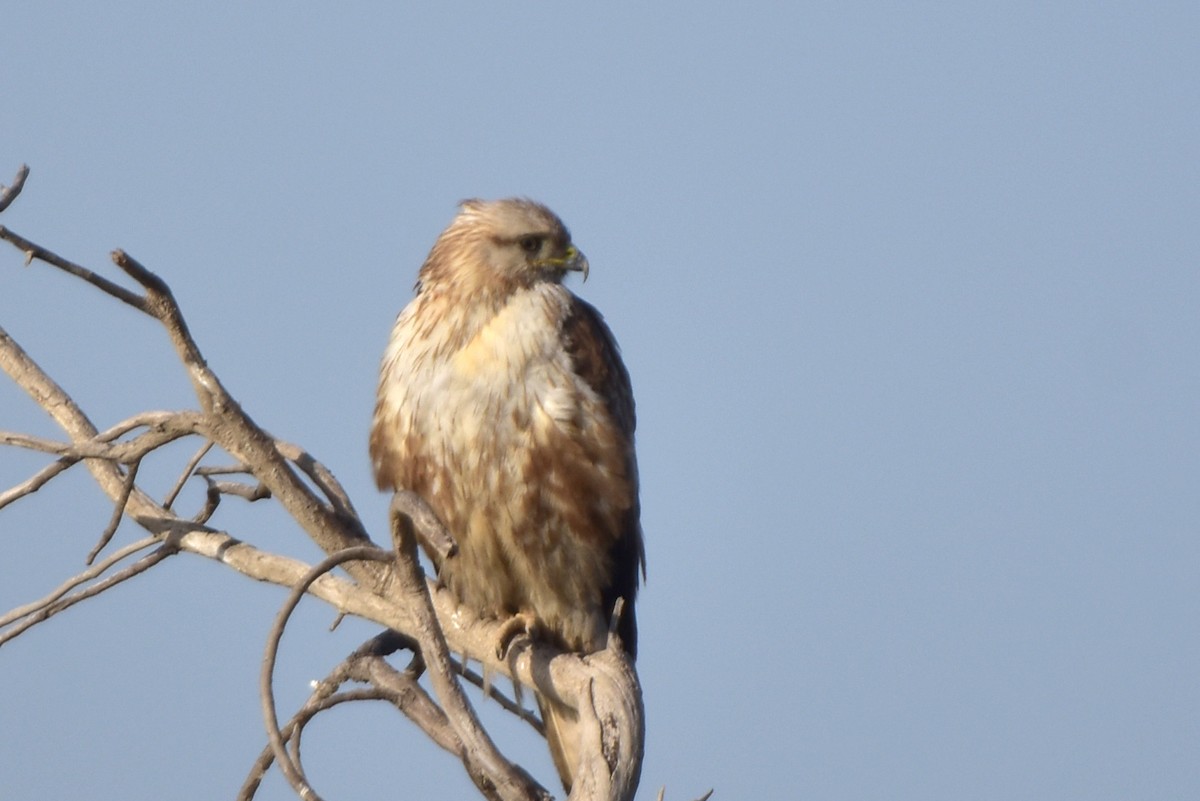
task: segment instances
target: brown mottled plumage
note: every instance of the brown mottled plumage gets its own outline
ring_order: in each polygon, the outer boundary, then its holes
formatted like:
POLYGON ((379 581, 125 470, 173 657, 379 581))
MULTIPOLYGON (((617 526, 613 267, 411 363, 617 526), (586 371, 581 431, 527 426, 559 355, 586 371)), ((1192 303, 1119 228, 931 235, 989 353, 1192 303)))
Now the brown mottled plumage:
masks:
MULTIPOLYGON (((598 311, 561 285, 566 270, 587 271, 587 263, 558 217, 542 205, 521 198, 491 202, 468 200, 434 245, 420 272, 416 297, 399 315, 383 360, 370 446, 376 481, 382 489, 409 489, 424 497, 455 537, 459 552, 437 565, 439 576, 465 606, 490 617, 522 614, 536 622, 537 633, 581 654, 604 648, 615 602, 625 599, 618 631, 629 654, 637 653, 633 603, 643 559, 634 440, 635 415, 629 379, 614 340, 598 311)), ((572 711, 539 697, 555 764, 568 790, 578 758, 572 711)))

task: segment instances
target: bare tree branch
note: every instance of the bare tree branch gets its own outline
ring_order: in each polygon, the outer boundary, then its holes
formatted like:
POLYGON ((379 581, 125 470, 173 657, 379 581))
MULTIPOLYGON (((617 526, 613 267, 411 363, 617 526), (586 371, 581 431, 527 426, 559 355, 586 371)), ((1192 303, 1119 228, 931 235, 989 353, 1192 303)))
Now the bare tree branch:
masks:
MULTIPOLYGON (((379 634, 354 651, 323 680, 317 683, 311 696, 280 732, 285 742, 299 738, 302 728, 319 713, 339 704, 355 700, 387 700, 419 725, 438 744, 457 755, 461 753, 461 745, 450 730, 445 717, 416 681, 424 668, 414 640, 391 630, 379 634), (408 668, 402 672, 391 667, 383 657, 402 648, 414 650, 414 656, 408 668), (372 685, 369 689, 338 692, 348 680, 372 685)), ((274 750, 269 742, 251 768, 238 796, 239 801, 252 798, 266 772, 274 762, 274 750)), ((299 753, 298 742, 293 751, 299 753)))
POLYGON ((417 681, 415 676, 396 670, 380 656, 359 657, 352 663, 347 673, 348 678, 368 683, 387 696, 388 700, 424 731, 435 744, 461 759, 463 747, 444 712, 417 681))
POLYGON ((22 164, 18 169, 12 183, 6 187, 0 187, 0 212, 3 212, 16 198, 20 193, 29 174, 29 169, 27 165, 22 164))
POLYGON ((214 444, 207 440, 188 462, 176 483, 165 497, 162 503, 163 508, 171 510, 179 494, 199 464, 210 451, 214 444))
POLYGON ((206 479, 209 486, 222 495, 236 496, 250 502, 269 499, 271 495, 269 490, 261 484, 252 485, 243 483, 227 481, 215 481, 211 479, 206 479))
POLYGON ((174 548, 163 545, 131 565, 78 592, 58 598, 50 603, 40 604, 36 611, 22 616, 22 620, 0 634, 0 645, 18 636, 26 630, 80 602, 103 592, 147 570, 176 552, 174 548))
MULTIPOLYGON (((378 700, 390 701, 392 699, 386 691, 374 688, 349 691, 321 697, 313 696, 280 731, 285 741, 289 740, 294 736, 294 732, 320 713, 346 702, 378 700)), ((249 801, 254 797, 261 782, 270 768, 276 762, 273 748, 269 744, 259 755, 246 778, 237 796, 237 801, 249 801)))
POLYGON ((35 260, 44 262, 79 278, 115 298, 143 312, 151 313, 147 307, 146 299, 82 266, 61 257, 45 248, 30 241, 0 225, 0 239, 6 240, 25 253, 27 264, 35 260))
POLYGON ((260 674, 260 695, 263 708, 264 720, 274 757, 285 777, 300 797, 306 801, 319 801, 319 797, 309 783, 297 761, 289 754, 279 727, 273 692, 273 675, 279 642, 291 614, 311 584, 337 566, 353 560, 391 561, 391 555, 372 546, 359 546, 344 550, 328 557, 308 572, 291 591, 270 632, 260 674))
MULTIPOLYGON (((208 432, 211 439, 236 458, 260 466, 259 479, 322 548, 330 553, 370 541, 357 517, 348 517, 339 509, 323 504, 289 467, 274 440, 253 423, 206 364, 166 283, 121 250, 113 253, 113 262, 143 286, 147 296, 141 297, 17 235, 0 226, 0 236, 37 259, 76 276, 158 320, 163 325, 188 372, 201 405, 214 429, 208 432)), ((97 431, 73 401, 0 329, 0 366, 76 440, 93 438, 97 431)), ((92 466, 93 474, 109 496, 119 478, 112 470, 92 466)), ((350 566, 350 571, 369 583, 380 582, 387 571, 363 566, 350 566)), ((147 504, 157 507, 150 498, 135 494, 130 503, 136 515, 147 504)))
MULTIPOLYGON (((0 366, 66 433, 65 442, 0 431, 0 444, 35 450, 58 457, 21 484, 0 493, 0 508, 35 492, 77 464, 83 464, 114 505, 114 513, 90 559, 96 557, 126 516, 151 535, 120 549, 40 599, 0 617, 0 646, 65 608, 119 584, 179 551, 210 558, 251 578, 290 589, 288 604, 280 613, 264 665, 266 700, 277 643, 291 609, 305 593, 321 599, 340 612, 375 622, 394 632, 388 642, 416 644, 420 656, 406 672, 388 664, 378 643, 355 652, 336 668, 282 730, 270 701, 269 752, 259 756, 238 797, 251 798, 264 772, 274 760, 303 798, 316 798, 299 765, 299 742, 304 726, 323 710, 350 700, 387 700, 417 724, 436 744, 459 757, 481 793, 492 799, 548 799, 550 795, 523 770, 503 757, 480 724, 460 685, 460 675, 489 691, 489 676, 501 675, 578 710, 587 742, 570 798, 632 800, 640 775, 644 730, 640 689, 633 666, 614 639, 609 649, 586 657, 561 653, 545 643, 516 641, 501 658, 496 647, 505 628, 503 621, 477 619, 445 589, 424 578, 415 554, 418 541, 438 561, 453 557, 457 544, 419 496, 398 494, 391 509, 393 555, 379 550, 371 542, 348 494, 329 470, 300 447, 271 437, 248 416, 206 363, 167 284, 122 250, 112 253, 113 263, 142 288, 140 295, 0 226, 0 236, 34 260, 60 269, 160 322, 191 380, 200 411, 145 412, 101 433, 70 396, 1 328, 0 366), (315 566, 262 550, 207 525, 226 493, 252 500, 273 497, 330 558, 315 566), (203 439, 160 504, 138 484, 145 457, 189 435, 203 439), (173 509, 188 479, 196 475, 206 481, 205 507, 190 521, 173 509), (234 469, 201 464, 215 446, 235 461, 234 469), (369 689, 338 692, 345 682, 363 682, 369 689), (149 548, 154 550, 121 569, 122 561, 149 548), (467 658, 481 663, 482 675, 466 669, 467 658), (349 580, 328 573, 334 564, 341 565, 349 580), (423 669, 433 694, 417 683, 423 669), (246 482, 213 477, 244 473, 246 482), (452 651, 464 655, 461 666, 449 657, 452 651)), ((11 186, 0 191, 0 212, 20 193, 29 170, 22 168, 11 186)), ((516 703, 496 694, 499 705, 538 728, 540 722, 516 703)))
MULTIPOLYGON (((12 610, 0 617, 0 629, 31 614, 36 613, 48 607, 76 587, 103 574, 112 567, 133 554, 159 543, 158 537, 146 537, 122 548, 97 565, 93 565, 83 572, 67 581, 43 598, 12 610)), ((11 637, 5 632, 0 634, 0 645, 11 637)))
POLYGON ((495 702, 506 711, 528 724, 540 735, 545 736, 545 729, 543 721, 535 714, 521 705, 520 700, 520 683, 514 683, 514 689, 517 699, 511 699, 500 692, 481 674, 471 669, 463 662, 452 660, 452 668, 456 674, 466 681, 479 688, 488 699, 495 702))
MULTIPOLYGON (((0 509, 20 498, 35 492, 58 475, 85 458, 78 447, 18 433, 0 431, 0 445, 6 444, 26 447, 48 453, 63 453, 62 458, 48 465, 25 482, 0 493, 0 509)), ((97 435, 94 442, 100 444, 109 443, 138 427, 152 427, 167 424, 181 413, 163 412, 147 412, 128 419, 97 435)), ((118 461, 141 458, 155 448, 160 447, 171 439, 151 440, 128 452, 106 453, 102 450, 97 454, 100 458, 112 458, 118 461)), ((16 346, 11 339, 4 343, 5 333, 0 328, 0 348, 16 346)))
POLYGON ((319 488, 336 512, 348 518, 357 520, 358 516, 348 495, 336 478, 325 466, 300 447, 280 440, 275 440, 276 447, 280 454, 294 464, 319 488))
POLYGON ((26 481, 0 493, 0 510, 13 502, 37 491, 59 475, 77 463, 78 459, 63 457, 41 469, 26 481))
POLYGON ((132 461, 128 468, 120 497, 116 499, 112 516, 108 525, 102 533, 98 542, 88 554, 85 563, 91 565, 98 554, 111 540, 125 515, 125 509, 135 484, 142 459, 138 458, 132 461))
POLYGON ((404 511, 414 503, 412 498, 393 499, 391 511, 392 537, 396 559, 397 597, 416 614, 414 636, 420 645, 434 691, 464 748, 463 762, 476 786, 491 799, 550 799, 549 793, 522 770, 504 758, 479 722, 455 677, 446 642, 429 594, 429 587, 420 569, 417 553, 418 538, 413 519, 404 511))
POLYGON ((203 419, 194 413, 180 412, 163 418, 147 431, 132 440, 119 442, 101 439, 100 434, 86 440, 65 443, 15 432, 0 431, 0 445, 7 445, 62 456, 70 456, 79 459, 104 459, 119 463, 130 464, 137 461, 151 451, 178 439, 201 432, 203 428, 203 419))
MULTIPOLYGON (((348 701, 380 700, 389 702, 424 730, 435 743, 457 756, 461 756, 461 744, 453 733, 445 716, 419 684, 414 670, 398 671, 385 661, 382 654, 373 652, 372 643, 381 638, 392 636, 396 632, 386 632, 352 654, 325 679, 319 682, 308 700, 280 732, 285 742, 297 738, 304 726, 321 712, 348 701), (347 680, 372 685, 367 689, 337 692, 347 680)), ((268 743, 253 765, 238 795, 239 801, 252 799, 262 778, 275 760, 273 747, 268 743)), ((420 662, 417 655, 413 662, 420 662)))
POLYGON ((457 544, 449 532, 431 509, 421 497, 409 490, 394 492, 391 504, 393 518, 397 514, 404 515, 409 519, 422 547, 439 562, 457 553, 457 544))

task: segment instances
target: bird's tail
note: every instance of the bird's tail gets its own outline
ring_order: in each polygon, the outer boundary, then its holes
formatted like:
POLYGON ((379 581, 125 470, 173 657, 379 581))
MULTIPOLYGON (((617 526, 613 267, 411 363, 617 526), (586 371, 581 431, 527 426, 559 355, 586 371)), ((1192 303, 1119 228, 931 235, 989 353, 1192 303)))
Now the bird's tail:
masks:
POLYGON ((569 794, 572 786, 575 770, 579 764, 580 746, 580 724, 577 712, 538 693, 537 701, 544 724, 546 739, 555 765, 565 790, 569 794))

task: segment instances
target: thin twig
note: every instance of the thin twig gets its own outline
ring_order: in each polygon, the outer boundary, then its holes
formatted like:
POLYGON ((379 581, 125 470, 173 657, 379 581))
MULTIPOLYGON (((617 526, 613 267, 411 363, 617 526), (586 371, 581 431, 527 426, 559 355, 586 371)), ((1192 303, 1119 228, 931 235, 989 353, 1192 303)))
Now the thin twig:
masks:
POLYGON ((148 411, 137 414, 118 423, 98 434, 94 439, 105 442, 112 441, 139 427, 151 428, 175 425, 184 420, 184 425, 197 425, 200 418, 192 411, 148 411))
MULTIPOLYGON (((62 456, 39 471, 26 481, 7 490, 0 494, 0 509, 19 499, 35 492, 63 472, 81 461, 85 457, 77 452, 62 456)), ((193 414, 178 412, 147 412, 135 416, 119 423, 103 432, 98 433, 92 440, 97 443, 108 443, 124 435, 135 428, 168 425, 182 420, 187 425, 197 425, 196 421, 179 416, 193 414)), ((147 453, 164 442, 157 444, 153 440, 140 446, 147 453)), ((7 441, 8 437, 27 437, 9 432, 0 432, 0 439, 7 441)), ((64 447, 60 442, 49 446, 50 440, 42 440, 51 450, 64 447)), ((45 451, 45 447, 37 449, 45 451)))
MULTIPOLYGON (((453 666, 458 675, 484 692, 486 698, 496 702, 501 708, 517 717, 529 725, 540 735, 545 736, 544 723, 536 714, 522 706, 517 699, 510 698, 493 685, 486 681, 483 675, 469 668, 465 661, 453 660, 453 666)), ((514 682, 514 687, 519 692, 520 684, 514 682)))
POLYGON ((351 653, 348 661, 370 656, 385 657, 393 654, 401 650, 409 650, 413 655, 413 659, 405 671, 417 677, 424 671, 424 664, 419 652, 419 643, 413 638, 401 632, 389 629, 377 634, 351 653))
POLYGON ((251 475, 253 470, 245 464, 239 464, 237 465, 207 465, 196 469, 196 476, 240 475, 251 475))
POLYGON ((297 721, 291 732, 291 736, 284 741, 285 745, 288 749, 290 760, 295 766, 296 770, 301 777, 306 777, 303 765, 301 750, 304 728, 307 722, 313 718, 307 717, 298 718, 292 717, 297 721))
POLYGON ((91 565, 101 550, 110 542, 123 518, 132 491, 136 484, 136 478, 142 461, 138 458, 129 465, 125 478, 125 483, 121 494, 116 501, 110 521, 102 533, 98 542, 89 553, 85 561, 86 564, 91 565))
POLYGON ((99 435, 70 442, 63 442, 16 432, 0 431, 0 444, 32 450, 59 456, 69 456, 78 459, 101 459, 125 463, 133 462, 149 453, 174 441, 201 432, 203 427, 203 419, 193 412, 178 412, 171 415, 169 420, 162 421, 132 439, 125 441, 112 442, 101 439, 99 435))
POLYGON ((28 165, 22 164, 18 169, 12 183, 6 187, 0 187, 0 212, 2 212, 15 200, 22 190, 30 171, 28 165))
POLYGON ((438 566, 457 553, 457 543, 449 531, 428 504, 416 493, 406 490, 394 492, 392 503, 392 509, 410 518, 422 546, 438 566))
POLYGON ((148 314, 152 314, 145 298, 105 278, 82 266, 68 260, 39 245, 28 240, 5 227, 0 225, 0 238, 9 242, 26 254, 27 263, 36 260, 46 263, 83 280, 112 297, 148 314))
POLYGON ((302 471, 325 496, 329 500, 331 508, 339 514, 357 519, 358 515, 347 492, 329 469, 302 448, 294 444, 280 440, 275 440, 277 451, 302 471))
POLYGON ((251 502, 268 499, 272 496, 270 492, 262 483, 251 485, 239 482, 223 481, 215 481, 208 479, 209 483, 221 494, 239 497, 251 502))
POLYGON ((25 616, 23 620, 0 635, 0 646, 11 640, 30 628, 84 600, 99 594, 147 570, 177 552, 176 548, 168 544, 164 544, 138 561, 77 593, 66 596, 43 606, 35 613, 25 616))
POLYGON ((0 431, 0 446, 18 447, 23 449, 56 455, 71 455, 77 458, 95 458, 114 459, 111 445, 107 443, 99 443, 92 440, 77 444, 68 443, 18 432, 0 431))
MULTIPOLYGON (((393 630, 385 630, 356 649, 324 679, 317 683, 310 697, 281 730, 281 736, 287 740, 317 714, 340 703, 361 700, 387 700, 412 718, 414 714, 413 701, 420 694, 436 714, 440 712, 416 682, 423 668, 416 643, 413 639, 393 630), (403 674, 393 668, 385 681, 376 681, 369 666, 377 662, 387 664, 382 657, 404 648, 414 650, 413 660, 403 674), (359 681, 372 684, 372 689, 337 692, 341 685, 348 681, 359 681)), ((266 772, 274 762, 274 751, 269 743, 262 751, 250 770, 238 796, 239 801, 252 798, 266 772)))
POLYGON ((608 631, 606 639, 606 648, 618 650, 624 650, 624 644, 621 639, 619 631, 620 622, 624 612, 626 600, 624 597, 618 597, 615 602, 613 608, 610 618, 608 631))
POLYGON ((205 504, 192 518, 193 522, 201 524, 207 523, 219 506, 223 496, 228 495, 240 497, 248 501, 253 502, 272 497, 270 491, 262 483, 252 486, 236 482, 216 481, 204 474, 206 485, 205 504))
POLYGON ((175 501, 198 464, 211 449, 214 444, 210 439, 189 459, 180 477, 164 499, 162 505, 166 510, 171 510, 175 501))
POLYGON ((24 482, 0 493, 0 510, 13 502, 37 491, 55 477, 79 462, 79 459, 68 457, 61 457, 40 470, 24 482))
POLYGON ((348 677, 391 693, 392 704, 422 730, 434 743, 459 759, 463 759, 463 746, 445 713, 418 682, 418 677, 407 671, 398 671, 381 657, 368 656, 351 661, 348 677))
POLYGON ((280 732, 273 691, 273 674, 280 640, 292 612, 308 589, 315 581, 336 567, 348 561, 365 560, 384 562, 392 560, 392 555, 373 546, 356 546, 331 555, 310 570, 292 590, 276 618, 269 635, 260 675, 260 693, 265 725, 272 750, 282 772, 289 783, 301 798, 307 801, 319 801, 320 797, 313 789, 301 770, 288 753, 284 739, 280 732))
POLYGON ((158 536, 150 536, 134 542, 115 552, 102 562, 69 579, 45 597, 20 607, 15 608, 0 616, 0 628, 5 626, 51 604, 76 587, 104 573, 114 565, 137 552, 161 542, 158 536))
POLYGON ((219 506, 221 499, 221 494, 214 482, 206 478, 205 502, 201 509, 190 519, 197 524, 206 524, 219 506))
MULTIPOLYGON (((290 739, 297 725, 303 725, 321 712, 347 702, 376 700, 393 701, 388 691, 377 688, 371 688, 346 691, 325 697, 314 702, 313 699, 298 711, 289 723, 280 729, 284 739, 290 739)), ((251 801, 270 767, 275 761, 274 750, 269 744, 262 751, 251 768, 237 796, 237 801, 251 801)))
MULTIPOLYGON (((182 361, 188 372, 203 408, 207 411, 222 410, 229 412, 240 409, 216 376, 207 365, 168 284, 160 277, 123 250, 117 249, 110 254, 112 262, 140 284, 146 291, 144 311, 159 321, 165 328, 176 350, 177 357, 182 361)), ((266 434, 255 426, 256 433, 266 434)), ((242 413, 245 423, 250 420, 242 413)))

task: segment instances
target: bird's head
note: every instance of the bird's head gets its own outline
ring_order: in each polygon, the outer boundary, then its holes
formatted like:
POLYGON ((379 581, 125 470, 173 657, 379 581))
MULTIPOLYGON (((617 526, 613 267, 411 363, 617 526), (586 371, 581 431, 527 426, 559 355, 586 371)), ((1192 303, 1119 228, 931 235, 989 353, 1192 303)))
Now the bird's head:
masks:
POLYGON ((572 244, 569 232, 560 219, 545 206, 530 200, 514 198, 494 201, 471 199, 462 202, 460 212, 439 238, 422 269, 420 282, 422 286, 452 286, 472 294, 480 292, 505 294, 543 281, 560 282, 568 271, 582 272, 585 281, 589 270, 587 258, 572 244))

